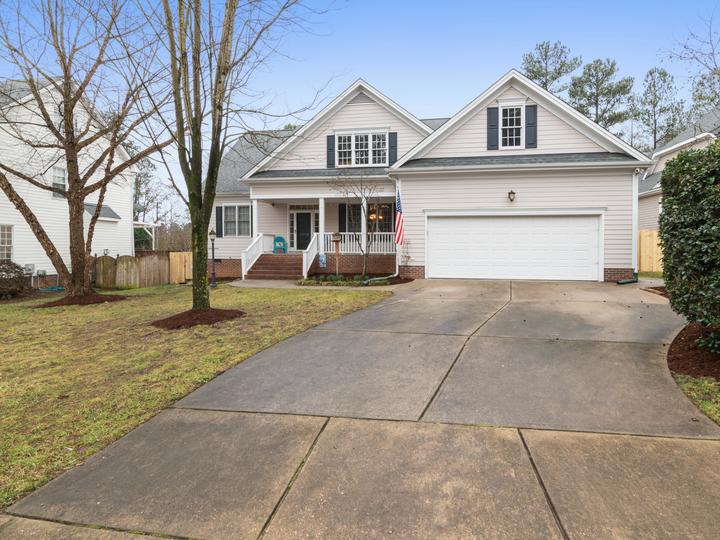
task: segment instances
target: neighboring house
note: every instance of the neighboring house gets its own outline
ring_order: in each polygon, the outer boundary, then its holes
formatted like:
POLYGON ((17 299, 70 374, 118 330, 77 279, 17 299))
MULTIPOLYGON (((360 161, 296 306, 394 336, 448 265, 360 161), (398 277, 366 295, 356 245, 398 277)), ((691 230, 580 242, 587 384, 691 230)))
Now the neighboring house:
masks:
POLYGON ((292 132, 266 132, 244 136, 224 158, 215 211, 217 269, 220 276, 275 277, 335 271, 333 233, 340 233, 340 266, 343 273, 359 272, 359 242, 365 243, 365 231, 372 230, 370 273, 393 273, 397 259, 400 275, 411 277, 576 280, 614 280, 631 276, 636 267, 637 193, 641 171, 650 164, 649 159, 513 69, 450 119, 420 120, 362 80, 357 81, 302 127, 292 132), (354 182, 375 183, 375 196, 370 202, 344 197, 337 183, 354 182), (396 258, 393 240, 395 195, 399 190, 404 215, 406 243, 396 258), (270 255, 274 236, 283 236, 289 244, 290 255, 270 255), (368 220, 361 220, 361 204, 369 204, 368 220))
POLYGON ((667 143, 656 150, 652 156, 653 163, 640 181, 639 192, 639 230, 657 230, 659 215, 662 210, 662 197, 660 181, 662 172, 667 162, 680 152, 686 150, 704 148, 713 142, 720 133, 720 109, 715 109, 705 114, 694 124, 683 131, 667 143))
MULTIPOLYGON (((0 81, 0 107, 4 109, 0 123, 0 162, 11 163, 19 170, 37 176, 41 181, 58 186, 67 186, 67 178, 64 157, 59 155, 55 149, 32 149, 12 135, 13 130, 21 130, 26 137, 38 139, 40 129, 49 132, 46 128, 38 126, 38 115, 31 109, 36 106, 24 81, 0 81), (8 124, 8 117, 17 120, 8 124)), ((101 211, 93 236, 92 253, 100 255, 104 253, 114 255, 134 255, 133 224, 133 167, 127 172, 108 185, 101 211)), ((0 190, 0 260, 9 260, 33 270, 35 274, 47 274, 50 284, 56 275, 55 269, 23 217, 0 190)), ((67 264, 70 264, 69 242, 68 207, 63 196, 39 188, 7 174, 13 186, 34 213, 67 264)), ((97 192, 86 199, 85 230, 97 205, 97 192)), ((50 86, 46 85, 42 90, 47 94, 47 107, 51 107, 58 102, 50 86)), ((87 151, 95 155, 106 147, 102 139, 88 147, 87 151)), ((81 172, 86 167, 81 155, 81 172)), ((129 159, 121 154, 120 159, 129 159)))

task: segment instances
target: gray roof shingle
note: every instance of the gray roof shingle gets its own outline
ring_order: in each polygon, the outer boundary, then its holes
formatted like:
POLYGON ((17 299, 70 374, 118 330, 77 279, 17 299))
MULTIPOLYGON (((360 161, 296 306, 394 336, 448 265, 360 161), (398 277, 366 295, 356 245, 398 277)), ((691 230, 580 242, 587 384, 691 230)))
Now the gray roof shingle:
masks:
MULTIPOLYGON (((102 205, 101 208, 99 217, 106 219, 115 219, 120 220, 121 216, 116 213, 111 207, 106 205, 102 205)), ((96 203, 84 203, 85 211, 90 214, 93 215, 97 207, 96 203)))
POLYGON ((716 108, 705 113, 695 122, 694 122, 675 137, 655 150, 657 152, 673 146, 703 133, 711 133, 717 136, 720 132, 720 108, 716 108))
POLYGON ((453 167, 483 165, 529 165, 561 163, 568 163, 617 162, 635 160, 630 156, 624 153, 596 152, 591 153, 568 153, 546 154, 491 156, 454 157, 413 159, 404 164, 399 168, 426 167, 453 167))
POLYGON ((639 181, 638 191, 640 194, 651 190, 659 186, 660 181, 662 172, 656 172, 649 175, 639 181))
POLYGON ((292 134, 294 130, 271 130, 259 132, 248 132, 239 137, 235 144, 224 154, 219 167, 217 193, 249 193, 249 187, 242 181, 242 177, 270 154, 292 134))
POLYGON ((261 171, 255 174, 250 178, 254 179, 292 178, 295 177, 325 177, 329 178, 340 177, 382 176, 387 176, 388 167, 354 167, 352 168, 336 168, 314 169, 288 170, 275 170, 261 171))

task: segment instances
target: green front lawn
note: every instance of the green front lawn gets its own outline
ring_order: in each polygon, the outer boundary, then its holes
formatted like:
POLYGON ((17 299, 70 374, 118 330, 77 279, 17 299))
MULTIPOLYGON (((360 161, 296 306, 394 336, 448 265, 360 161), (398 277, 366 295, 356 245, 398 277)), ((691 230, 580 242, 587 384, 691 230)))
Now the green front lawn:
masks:
POLYGON ((681 374, 673 374, 677 383, 683 391, 695 404, 704 414, 720 425, 720 380, 710 377, 698 377, 681 374))
POLYGON ((213 307, 242 309, 247 317, 215 325, 168 332, 149 326, 150 322, 190 308, 190 289, 185 286, 172 286, 123 292, 131 297, 126 301, 98 305, 32 309, 40 300, 0 304, 0 502, 0 509, 10 504, 20 496, 80 462, 214 376, 272 344, 326 321, 377 302, 390 293, 365 289, 345 290, 239 289, 225 285, 211 292, 213 307))

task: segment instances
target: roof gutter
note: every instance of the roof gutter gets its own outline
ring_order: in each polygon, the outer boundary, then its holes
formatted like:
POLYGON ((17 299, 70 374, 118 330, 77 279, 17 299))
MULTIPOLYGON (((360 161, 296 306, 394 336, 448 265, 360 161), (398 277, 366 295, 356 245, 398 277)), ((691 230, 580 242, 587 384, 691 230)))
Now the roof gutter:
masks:
POLYGON ((661 187, 657 187, 647 191, 643 192, 638 195, 638 198, 643 198, 659 194, 662 194, 662 189, 661 187))
POLYGON ((664 155, 683 148, 683 147, 688 146, 696 142, 706 139, 710 139, 712 140, 716 138, 714 134, 709 132, 706 132, 685 140, 672 146, 661 150, 656 152, 652 156, 652 158, 655 159, 664 155))
POLYGON ((411 174, 415 175, 432 174, 440 172, 470 173, 475 172, 512 172, 535 171, 539 169, 548 171, 559 170, 584 169, 632 169, 651 166, 652 161, 643 161, 633 160, 634 161, 611 162, 599 162, 573 163, 561 164, 555 163, 519 165, 515 164, 499 165, 446 166, 428 167, 404 167, 388 171, 388 175, 392 178, 399 174, 411 174))

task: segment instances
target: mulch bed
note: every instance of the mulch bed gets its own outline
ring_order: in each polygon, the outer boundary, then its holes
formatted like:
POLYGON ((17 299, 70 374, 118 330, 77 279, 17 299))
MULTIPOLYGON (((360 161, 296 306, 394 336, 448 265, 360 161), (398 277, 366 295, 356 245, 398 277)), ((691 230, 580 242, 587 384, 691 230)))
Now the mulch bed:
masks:
POLYGON ((654 287, 648 287, 641 289, 648 292, 651 292, 657 294, 666 298, 669 298, 669 295, 667 291, 665 286, 658 286, 654 287))
POLYGON ((414 279, 412 278, 403 278, 398 276, 388 280, 390 285, 403 284, 409 283, 414 281, 414 279))
POLYGON ((166 330, 171 330, 184 329, 200 325, 209 325, 239 318, 244 316, 246 313, 240 310, 211 308, 206 310, 189 310, 172 316, 167 318, 158 320, 151 323, 154 326, 166 330))
POLYGON ((121 301, 126 299, 128 297, 121 295, 102 295, 94 293, 89 295, 74 297, 70 296, 66 296, 60 299, 35 306, 35 308, 46 308, 62 306, 79 305, 89 305, 121 301))
POLYGON ((709 376, 720 380, 720 355, 698 347, 696 341, 706 333, 702 326, 696 323, 690 323, 676 337, 669 348, 668 357, 668 365, 671 371, 692 376, 709 376))

